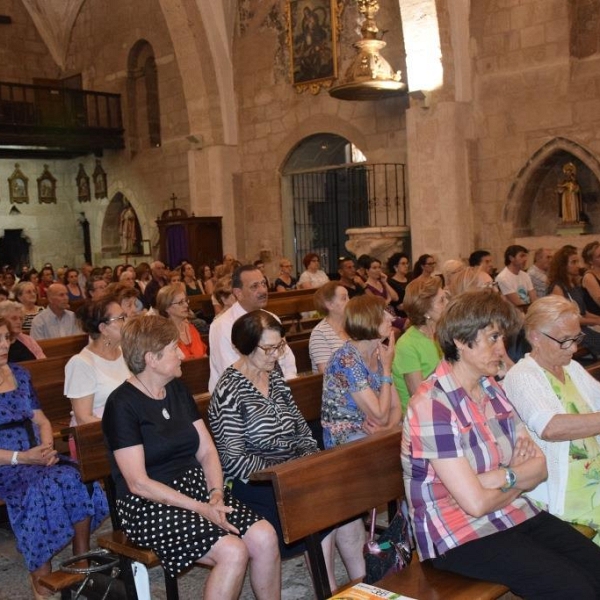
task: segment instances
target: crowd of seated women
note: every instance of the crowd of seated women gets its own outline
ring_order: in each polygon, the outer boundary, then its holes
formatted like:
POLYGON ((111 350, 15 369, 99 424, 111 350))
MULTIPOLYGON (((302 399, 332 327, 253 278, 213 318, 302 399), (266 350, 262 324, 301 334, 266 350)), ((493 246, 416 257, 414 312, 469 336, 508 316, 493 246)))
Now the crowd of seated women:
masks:
MULTIPOLYGON (((230 336, 240 358, 222 374, 213 392, 208 415, 199 415, 194 400, 180 380, 182 358, 208 351, 190 321, 187 296, 207 287, 208 276, 196 281, 194 269, 183 265, 179 278, 159 289, 153 314, 137 314, 133 299, 138 297, 125 266, 97 300, 85 304, 79 316, 90 343, 66 365, 65 392, 73 407, 72 425, 101 420, 117 490, 116 506, 124 530, 132 542, 155 550, 167 572, 178 575, 195 562, 211 566, 203 598, 237 598, 247 569, 256 598, 275 599, 281 596, 280 559, 303 552, 303 544, 285 545, 272 489, 249 481, 256 470, 313 453, 390 429, 403 427, 401 455, 409 512, 420 560, 432 561, 433 567, 504 584, 522 598, 600 598, 599 535, 590 541, 570 524, 600 528, 600 504, 594 500, 600 479, 600 384, 572 358, 581 345, 593 351, 594 328, 600 321, 590 302, 600 299, 600 244, 583 250, 588 270, 581 278, 577 250, 569 245, 555 252, 548 271, 548 295, 533 302, 524 315, 502 296, 487 269, 448 260, 438 277, 432 255, 419 257, 420 274, 410 277, 406 255, 390 256, 388 276, 382 276, 380 260, 361 257, 365 293, 351 298, 342 283, 322 279, 318 257, 307 260, 303 285, 317 288, 314 303, 324 318, 313 330, 309 347, 314 372, 323 372, 322 423, 324 440, 316 440, 296 406, 277 362, 286 345, 282 324, 265 310, 250 311, 235 322, 230 336), (507 341, 520 330, 530 349, 512 361, 507 354, 507 341), (392 326, 400 310, 409 323, 399 331, 392 326), (210 419, 212 438, 202 418, 210 419)), ((75 554, 88 550, 90 530, 107 514, 101 489, 82 486, 71 459, 55 453, 48 421, 40 409, 26 371, 12 364, 11 352, 23 360, 42 356, 22 328, 34 305, 7 301, 0 303, 0 497, 6 501, 18 546, 30 570, 35 597, 47 596, 38 579, 51 570, 50 558, 72 538, 75 554), (44 552, 32 547, 31 537, 55 513, 65 532, 45 542, 44 552), (56 492, 56 486, 79 490, 71 495, 56 492), (25 515, 25 497, 34 504, 25 515)), ((364 576, 364 523, 359 519, 322 533, 322 542, 331 588, 337 588, 332 564, 337 547, 351 580, 364 576)), ((226 276, 212 287, 226 311, 231 289, 226 276)), ((288 261, 283 260, 277 284, 293 285, 288 261)), ((37 291, 32 281, 11 286, 23 297, 37 291)), ((69 270, 64 275, 74 285, 76 276, 69 270)))

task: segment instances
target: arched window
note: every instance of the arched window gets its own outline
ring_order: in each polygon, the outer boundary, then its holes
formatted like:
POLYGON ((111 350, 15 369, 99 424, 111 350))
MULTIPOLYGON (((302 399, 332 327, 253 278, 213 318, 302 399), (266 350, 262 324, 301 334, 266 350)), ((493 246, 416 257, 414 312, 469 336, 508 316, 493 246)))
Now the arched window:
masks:
POLYGON ((127 88, 129 127, 129 143, 132 156, 146 148, 159 147, 161 143, 160 113, 157 69, 152 46, 145 40, 139 40, 132 48, 129 54, 127 88))

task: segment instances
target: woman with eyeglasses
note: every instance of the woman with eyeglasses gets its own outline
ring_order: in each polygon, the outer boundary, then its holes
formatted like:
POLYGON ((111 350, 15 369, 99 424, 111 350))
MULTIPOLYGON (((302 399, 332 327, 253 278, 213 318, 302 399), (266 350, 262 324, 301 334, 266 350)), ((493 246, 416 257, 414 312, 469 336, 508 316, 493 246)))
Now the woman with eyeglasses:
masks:
MULTIPOLYGON (((503 383, 509 398, 530 430, 534 439, 546 456, 548 468, 548 478, 531 492, 530 496, 551 513, 567 521, 589 526, 597 531, 600 526, 600 503, 596 499, 600 477, 600 383, 572 358, 584 336, 581 331, 579 310, 576 304, 559 295, 550 295, 533 302, 525 318, 525 331, 533 350, 510 369, 503 383)), ((600 535, 593 540, 600 545, 600 535)))
POLYGON ((295 277, 292 276, 292 272, 293 266, 290 260, 286 258, 282 258, 279 263, 280 272, 274 283, 275 291, 278 292, 282 292, 292 290, 296 288, 297 281, 295 277))
POLYGON ((318 254, 314 253, 309 253, 303 257, 303 263, 305 270, 300 276, 298 280, 297 287, 299 289, 304 289, 317 288, 323 285, 329 281, 329 278, 325 272, 320 269, 320 262, 318 254))
POLYGON ((424 255, 419 256, 414 266, 413 271, 413 280, 419 277, 428 278, 433 277, 436 264, 435 258, 431 255, 427 254, 422 254, 424 255))
POLYGON ((185 284, 180 282, 165 286, 159 290, 156 299, 156 310, 162 316, 170 319, 176 326, 179 333, 179 338, 178 345, 185 358, 199 358, 207 355, 207 351, 206 344, 202 340, 198 331, 194 325, 190 322, 190 318, 194 317, 189 308, 189 303, 186 293, 185 284))
MULTIPOLYGON (((232 481, 232 495, 267 519, 275 528, 278 534, 281 557, 286 558, 305 552, 304 543, 285 544, 272 487, 249 482, 250 475, 257 470, 318 452, 318 446, 307 424, 296 405, 278 363, 285 349, 284 328, 272 314, 263 310, 255 310, 239 317, 232 326, 231 340, 240 355, 239 360, 225 370, 217 383, 212 395, 209 411, 209 420, 226 479, 232 481)), ((365 571, 362 549, 364 541, 364 527, 361 520, 359 526, 355 521, 323 536, 323 548, 331 587, 336 589, 333 564, 333 546, 337 533, 341 531, 338 547, 351 579, 364 577, 365 571)))
POLYGON ((64 395, 70 399, 72 407, 71 426, 80 425, 101 419, 106 401, 110 393, 131 375, 125 363, 121 349, 121 330, 125 320, 125 313, 115 297, 111 295, 104 295, 99 300, 89 302, 83 306, 79 314, 83 331, 89 335, 89 344, 69 360, 65 367, 65 378, 64 395))

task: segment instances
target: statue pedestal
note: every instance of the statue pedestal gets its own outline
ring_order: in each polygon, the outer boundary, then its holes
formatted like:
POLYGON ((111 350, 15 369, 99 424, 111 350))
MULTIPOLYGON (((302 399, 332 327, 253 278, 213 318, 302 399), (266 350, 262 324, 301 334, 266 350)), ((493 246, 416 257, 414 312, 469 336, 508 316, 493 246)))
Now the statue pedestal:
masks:
POLYGON ((562 223, 557 226, 556 235, 563 237, 566 236, 572 236, 585 234, 589 232, 589 227, 587 223, 583 222, 576 223, 562 223))
POLYGON ((386 226, 380 227, 351 228, 345 231, 349 239, 345 245, 347 250, 352 253, 357 257, 363 254, 367 254, 383 262, 392 254, 396 252, 405 252, 410 255, 410 229, 405 226, 386 226))

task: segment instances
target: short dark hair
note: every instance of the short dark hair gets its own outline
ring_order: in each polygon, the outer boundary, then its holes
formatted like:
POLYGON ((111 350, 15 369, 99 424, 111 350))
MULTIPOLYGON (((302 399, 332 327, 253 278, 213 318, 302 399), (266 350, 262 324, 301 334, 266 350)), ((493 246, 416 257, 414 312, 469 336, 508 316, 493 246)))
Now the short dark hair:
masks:
POLYGON ((480 266, 481 263, 484 257, 491 256, 491 253, 488 251, 480 249, 475 251, 471 253, 468 260, 469 266, 473 267, 480 266))
POLYGON ((319 255, 315 253, 308 253, 303 257, 302 261, 305 268, 307 269, 311 262, 315 259, 319 259, 319 255))
POLYGON ((256 310, 245 314, 238 318, 232 326, 231 341, 234 347, 243 355, 248 356, 256 349, 265 330, 273 330, 279 332, 282 338, 285 336, 285 329, 281 323, 277 320, 273 314, 263 310, 256 310))
POLYGON ((518 329, 521 323, 517 309, 510 303, 505 301, 501 294, 492 293, 483 290, 464 292, 450 301, 437 324, 436 329, 437 338, 445 358, 452 363, 460 359, 459 352, 455 342, 459 341, 472 347, 480 331, 493 324, 497 326, 504 335, 511 335, 518 329))
POLYGON ((99 328, 100 324, 107 323, 107 316, 108 306, 114 303, 119 304, 117 298, 109 293, 96 300, 88 301, 79 309, 77 315, 79 318, 83 331, 88 334, 91 339, 98 339, 101 335, 99 328))
POLYGON ((242 289, 242 281, 241 277, 244 272, 249 272, 260 271, 257 267, 251 264, 246 264, 235 268, 232 274, 232 289, 235 288, 242 289))
POLYGON ((504 262, 505 266, 509 265, 511 261, 509 260, 513 257, 517 256, 520 252, 529 253, 528 249, 521 245, 512 245, 507 247, 504 253, 504 262))

